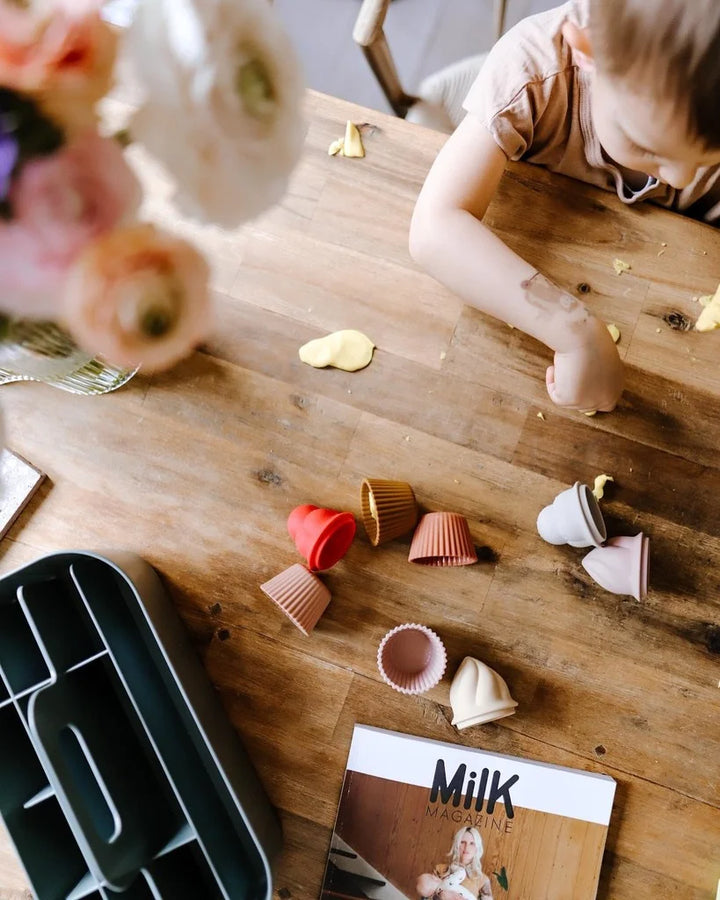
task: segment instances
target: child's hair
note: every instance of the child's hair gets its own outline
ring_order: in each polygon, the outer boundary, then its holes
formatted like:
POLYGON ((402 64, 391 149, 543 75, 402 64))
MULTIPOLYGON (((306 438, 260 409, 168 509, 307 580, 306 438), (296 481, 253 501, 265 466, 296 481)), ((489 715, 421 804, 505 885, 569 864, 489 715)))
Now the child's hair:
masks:
POLYGON ((687 119, 688 137, 699 140, 708 149, 720 148, 720 2, 716 0, 591 0, 591 41, 598 70, 610 76, 633 79, 642 87, 671 102, 687 119))

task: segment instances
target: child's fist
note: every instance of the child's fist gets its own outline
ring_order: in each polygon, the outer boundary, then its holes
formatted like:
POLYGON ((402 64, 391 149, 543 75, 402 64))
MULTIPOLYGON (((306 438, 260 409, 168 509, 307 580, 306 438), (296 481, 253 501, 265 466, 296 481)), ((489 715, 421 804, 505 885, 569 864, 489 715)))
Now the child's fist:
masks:
POLYGON ((611 411, 616 405, 622 393, 624 381, 624 369, 614 342, 605 324, 595 317, 590 317, 579 332, 577 346, 567 351, 554 353, 554 365, 547 368, 546 381, 549 397, 559 406, 586 411, 594 410, 611 411))

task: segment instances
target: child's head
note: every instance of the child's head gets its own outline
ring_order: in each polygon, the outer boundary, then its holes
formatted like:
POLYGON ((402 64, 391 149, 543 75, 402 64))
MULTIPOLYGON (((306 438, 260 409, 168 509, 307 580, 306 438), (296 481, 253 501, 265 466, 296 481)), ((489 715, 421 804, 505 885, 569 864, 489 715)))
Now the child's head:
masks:
POLYGON ((568 23, 563 31, 581 63, 593 69, 592 112, 594 125, 603 148, 618 164, 655 176, 679 189, 691 183, 699 167, 720 163, 720 3, 716 0, 590 0, 590 30, 584 31, 568 23))

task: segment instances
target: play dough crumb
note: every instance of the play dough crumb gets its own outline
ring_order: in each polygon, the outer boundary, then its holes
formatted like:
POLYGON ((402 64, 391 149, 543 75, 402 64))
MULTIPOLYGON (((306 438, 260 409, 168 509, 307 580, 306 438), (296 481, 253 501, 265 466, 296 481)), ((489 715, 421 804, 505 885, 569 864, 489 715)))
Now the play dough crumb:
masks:
POLYGON ((344 141, 343 138, 339 138, 331 143, 328 149, 328 155, 333 156, 339 154, 344 155, 343 152, 344 141))
POLYGON ((598 501, 602 499, 604 495, 604 489, 607 482, 614 482, 614 478, 612 476, 605 474, 600 474, 594 480, 594 486, 592 492, 598 501))
POLYGON ((589 417, 595 416, 597 412, 597 410, 592 410, 588 411, 585 411, 584 414, 585 415, 589 417))
POLYGON ((620 275, 630 270, 632 265, 618 258, 613 259, 613 267, 617 275, 620 275))
POLYGON ((370 339, 359 331, 348 329, 332 333, 324 337, 310 341, 299 349, 299 358, 305 363, 317 368, 322 368, 330 366, 352 372, 363 368, 369 364, 373 355, 374 345, 370 339))
POLYGON ((720 285, 705 307, 696 322, 696 330, 702 332, 706 332, 720 327, 720 285))
POLYGON ((540 411, 537 413, 537 417, 542 420, 545 421, 545 417, 542 411, 540 411))
POLYGON ((611 335, 614 342, 617 344, 620 339, 621 335, 619 328, 614 324, 612 323, 607 325, 607 328, 611 335))

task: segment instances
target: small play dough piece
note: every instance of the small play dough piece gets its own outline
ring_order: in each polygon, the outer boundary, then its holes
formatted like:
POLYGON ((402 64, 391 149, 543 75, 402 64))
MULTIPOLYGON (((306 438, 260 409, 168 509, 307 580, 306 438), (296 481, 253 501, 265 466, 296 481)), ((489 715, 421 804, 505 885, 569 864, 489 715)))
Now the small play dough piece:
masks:
POLYGON ((469 656, 464 658, 453 680, 450 691, 450 700, 453 712, 452 724, 459 729, 496 720, 514 714, 518 704, 511 696, 507 685, 503 678, 481 661, 469 656))
POLYGON ((697 331, 704 332, 710 331, 720 327, 720 285, 715 293, 704 308, 697 321, 695 326, 697 331))
POLYGON ((598 501, 602 499, 604 495, 604 489, 607 482, 614 482, 614 478, 612 476, 605 474, 600 474, 594 480, 594 484, 592 492, 598 501))
POLYGON ((313 340, 302 346, 299 350, 299 358, 305 363, 317 368, 322 368, 330 366, 352 372, 363 368, 369 364, 373 355, 374 345, 367 336, 356 330, 346 329, 329 334, 325 337, 313 340))
POLYGON ((341 138, 336 140, 331 143, 328 149, 328 155, 333 156, 339 154, 343 155, 344 140, 345 139, 341 138))
POLYGON ((630 270, 632 265, 618 258, 613 260, 613 267, 617 275, 620 275, 630 270))
POLYGON ((617 343, 619 342, 621 335, 619 328, 614 324, 612 323, 607 325, 607 328, 614 342, 617 343))
POLYGON ((350 157, 361 158, 365 156, 365 152, 359 130, 352 121, 348 120, 346 124, 346 130, 343 145, 343 156, 350 157))

